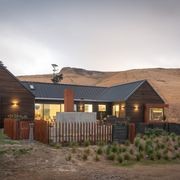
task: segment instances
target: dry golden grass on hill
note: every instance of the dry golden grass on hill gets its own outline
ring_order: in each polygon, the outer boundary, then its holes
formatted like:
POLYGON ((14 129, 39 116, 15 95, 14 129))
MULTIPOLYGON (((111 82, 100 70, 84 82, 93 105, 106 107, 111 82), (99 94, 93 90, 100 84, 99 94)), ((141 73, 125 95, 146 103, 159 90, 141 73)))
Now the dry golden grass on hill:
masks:
MULTIPOLYGON (((180 123, 180 69, 164 69, 160 68, 148 69, 137 69, 125 71, 113 72, 106 72, 90 71, 82 69, 75 68, 71 68, 67 67, 62 69, 61 72, 64 76, 62 83, 79 84, 88 85, 105 86, 109 86, 138 80, 147 79, 158 92, 170 106, 168 112, 167 110, 168 118, 169 120, 174 121, 179 121, 180 123)), ((45 75, 40 75, 22 76, 17 77, 21 80, 40 82, 51 82, 51 75, 47 74, 45 75)))

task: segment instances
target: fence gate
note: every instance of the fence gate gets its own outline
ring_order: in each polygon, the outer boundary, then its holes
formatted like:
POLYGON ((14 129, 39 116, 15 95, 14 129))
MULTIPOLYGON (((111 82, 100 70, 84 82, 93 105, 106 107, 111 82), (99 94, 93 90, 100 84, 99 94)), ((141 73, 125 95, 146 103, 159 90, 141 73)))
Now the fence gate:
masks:
POLYGON ((128 126, 125 124, 115 124, 113 125, 112 134, 112 138, 113 142, 118 143, 124 143, 128 138, 128 126))

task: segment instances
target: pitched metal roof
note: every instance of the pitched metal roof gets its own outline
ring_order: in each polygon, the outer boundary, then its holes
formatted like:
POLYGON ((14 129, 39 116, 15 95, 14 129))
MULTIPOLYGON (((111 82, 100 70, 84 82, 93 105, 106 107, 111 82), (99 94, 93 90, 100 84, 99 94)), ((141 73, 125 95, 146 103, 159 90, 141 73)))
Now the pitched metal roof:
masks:
POLYGON ((110 87, 87 86, 81 85, 60 84, 45 83, 35 82, 22 81, 22 84, 29 90, 33 93, 36 98, 36 99, 57 100, 64 99, 64 89, 68 88, 73 90, 75 96, 75 100, 81 100, 83 99, 87 101, 97 101, 108 102, 119 101, 123 101, 127 100, 130 95, 146 81, 144 80, 140 81, 138 81, 130 83, 123 84, 110 87), (33 86, 35 88, 32 88, 32 84, 33 86))
POLYGON ((28 89, 35 95, 36 99, 49 99, 55 100, 64 99, 64 90, 67 89, 72 89, 74 93, 75 99, 76 100, 83 100, 81 99, 88 100, 97 100, 98 96, 107 88, 105 87, 87 86, 79 85, 61 84, 46 83, 32 82, 22 82, 23 85, 28 89), (33 85, 34 88, 31 88, 30 85, 33 85))
POLYGON ((139 81, 123 84, 114 86, 110 87, 109 87, 103 92, 99 98, 99 100, 104 101, 108 101, 112 102, 117 101, 126 101, 140 86, 146 81, 144 80, 140 81, 139 81))

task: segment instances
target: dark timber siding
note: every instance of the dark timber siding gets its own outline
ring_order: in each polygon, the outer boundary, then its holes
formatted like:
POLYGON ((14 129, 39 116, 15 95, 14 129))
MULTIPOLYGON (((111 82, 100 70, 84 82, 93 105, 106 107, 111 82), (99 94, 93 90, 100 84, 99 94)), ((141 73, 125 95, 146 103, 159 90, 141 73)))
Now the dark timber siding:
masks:
POLYGON ((144 109, 145 104, 149 103, 156 104, 164 104, 164 102, 162 99, 152 87, 146 80, 128 99, 126 102, 126 117, 129 117, 131 121, 136 122, 143 122, 144 120, 144 109), (136 112, 134 108, 135 105, 138 105, 139 107, 139 108, 136 112))
POLYGON ((4 127, 3 126, 3 119, 9 115, 10 114, 14 114, 27 115, 29 120, 30 119, 32 120, 34 117, 34 96, 12 75, 8 70, 3 67, 0 66, 0 128, 4 127), (18 105, 17 107, 13 107, 12 103, 15 99, 18 103, 18 105))

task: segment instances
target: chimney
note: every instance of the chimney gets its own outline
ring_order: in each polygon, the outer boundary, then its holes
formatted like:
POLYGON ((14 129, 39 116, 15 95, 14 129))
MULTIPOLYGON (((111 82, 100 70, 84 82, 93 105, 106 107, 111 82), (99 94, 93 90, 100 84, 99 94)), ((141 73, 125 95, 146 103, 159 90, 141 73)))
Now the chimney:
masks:
POLYGON ((64 92, 64 111, 67 112, 73 112, 74 110, 74 94, 72 89, 65 89, 64 92))

